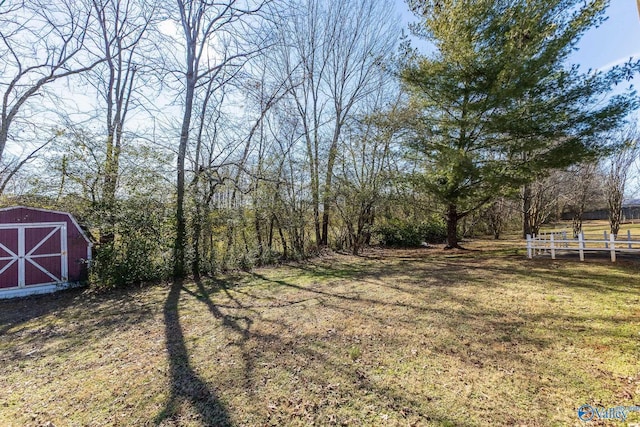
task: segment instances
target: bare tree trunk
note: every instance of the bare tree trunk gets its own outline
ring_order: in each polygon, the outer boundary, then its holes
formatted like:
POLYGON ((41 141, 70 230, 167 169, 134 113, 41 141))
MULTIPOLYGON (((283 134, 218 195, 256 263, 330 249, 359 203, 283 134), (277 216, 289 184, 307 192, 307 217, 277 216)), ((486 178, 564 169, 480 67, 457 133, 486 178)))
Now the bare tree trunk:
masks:
POLYGON ((100 242, 109 245, 115 238, 115 229, 116 192, 118 183, 124 128, 132 98, 137 69, 135 62, 137 48, 153 18, 153 10, 139 9, 128 0, 90 0, 98 20, 100 32, 96 44, 101 47, 105 60, 103 65, 94 69, 90 78, 98 83, 93 83, 102 94, 105 101, 105 114, 106 136, 104 170, 102 186, 102 202, 104 213, 104 220, 100 228, 100 242))
POLYGON ((257 253, 258 265, 261 265, 262 263, 264 253, 263 242, 262 230, 261 219, 257 208, 257 204, 254 204, 254 214, 255 216, 254 221, 254 225, 256 233, 257 243, 257 253))
POLYGON ((614 135, 615 141, 619 145, 618 151, 613 154, 608 161, 607 172, 607 177, 605 181, 605 186, 609 211, 610 230, 612 235, 617 235, 623 220, 623 213, 622 208, 625 192, 629 171, 638 158, 640 153, 640 132, 634 125, 622 131, 619 135, 614 135))
POLYGON ((609 215, 610 231, 612 235, 617 235, 623 220, 622 209, 623 193, 614 190, 609 193, 608 197, 609 211, 609 215))
POLYGON ((287 241, 285 237, 279 220, 274 216, 275 221, 276 219, 278 231, 283 249, 283 258, 286 259, 288 258, 288 248, 287 241))
POLYGON ((528 183, 523 186, 522 193, 522 202, 523 224, 523 238, 526 238, 527 235, 533 235, 532 224, 531 211, 532 207, 531 202, 532 197, 531 184, 528 183))
POLYGON ((182 277, 186 274, 185 266, 186 244, 186 221, 184 209, 185 187, 185 159, 192 113, 195 84, 196 83, 193 68, 190 61, 186 76, 186 84, 185 105, 178 151, 177 162, 176 214, 175 216, 176 226, 176 234, 174 243, 173 254, 174 265, 173 268, 173 275, 177 278, 182 277))
POLYGON ((503 230, 506 219, 508 214, 506 210, 506 202, 503 196, 494 201, 491 205, 485 212, 489 229, 495 240, 499 240, 503 230))
POLYGON ((192 220, 192 245, 193 249, 192 270, 192 274, 196 279, 200 277, 201 273, 201 249, 200 245, 202 234, 203 224, 202 209, 199 202, 197 200, 194 207, 194 212, 192 220))
POLYGON ((460 218, 455 204, 449 204, 447 210, 446 216, 447 228, 447 244, 446 248, 449 249, 459 248, 457 230, 458 222, 460 218))
POLYGON ((275 214, 272 213, 271 217, 269 221, 268 234, 267 246, 269 251, 271 252, 273 248, 273 241, 275 222, 275 214))
POLYGON ((322 236, 319 209, 320 202, 319 197, 319 191, 318 180, 316 177, 315 181, 312 177, 312 195, 313 213, 314 223, 315 237, 316 245, 321 246, 323 241, 322 236))

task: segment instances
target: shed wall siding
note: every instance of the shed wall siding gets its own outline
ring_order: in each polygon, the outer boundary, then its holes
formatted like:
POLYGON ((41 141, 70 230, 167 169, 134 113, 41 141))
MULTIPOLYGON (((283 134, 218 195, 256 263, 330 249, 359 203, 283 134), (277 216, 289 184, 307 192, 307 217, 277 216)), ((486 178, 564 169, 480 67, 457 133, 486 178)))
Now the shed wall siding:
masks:
MULTIPOLYGON (((86 260, 91 256, 91 243, 70 214, 25 207, 0 209, 0 224, 66 223, 68 269, 67 274, 68 282, 78 282, 85 281, 88 277, 87 265, 86 260)), ((26 229, 25 240, 28 247, 32 247, 46 236, 51 230, 44 227, 40 228, 36 227, 26 229)), ((0 243, 5 245, 16 254, 17 252, 17 236, 16 229, 0 229, 0 243)), ((57 230, 52 240, 48 241, 33 252, 34 255, 49 253, 53 250, 60 250, 60 230, 57 230)), ((25 277, 25 283, 27 287, 47 282, 48 276, 44 273, 32 268, 25 277)), ((50 271, 60 271, 60 256, 56 257, 44 257, 38 258, 38 263, 50 271)), ((14 263, 6 272, 3 277, 17 276, 17 267, 14 263)), ((0 290, 16 286, 9 283, 0 283, 0 290)), ((0 245, 0 258, 6 253, 0 245)), ((7 262, 0 261, 0 270, 7 262)))

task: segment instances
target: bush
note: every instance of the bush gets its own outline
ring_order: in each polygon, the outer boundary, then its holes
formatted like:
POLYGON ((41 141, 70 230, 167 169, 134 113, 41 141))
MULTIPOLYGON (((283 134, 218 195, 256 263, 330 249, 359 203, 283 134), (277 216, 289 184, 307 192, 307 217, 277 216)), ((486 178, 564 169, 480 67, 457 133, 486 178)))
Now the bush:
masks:
POLYGON ((436 219, 419 223, 403 221, 391 221, 376 227, 375 234, 380 243, 387 246, 408 247, 417 247, 421 246, 423 242, 437 244, 446 241, 447 233, 445 224, 441 221, 436 219))
POLYGON ((124 286, 128 284, 159 280, 167 278, 171 271, 171 226, 166 220, 163 207, 158 205, 154 206, 149 201, 120 203, 117 211, 115 229, 115 239, 111 242, 97 245, 91 271, 91 282, 100 287, 124 286))
POLYGON ((430 222, 423 222, 419 227, 419 232, 424 242, 435 244, 445 243, 447 239, 447 230, 446 225, 443 221, 435 220, 430 222))

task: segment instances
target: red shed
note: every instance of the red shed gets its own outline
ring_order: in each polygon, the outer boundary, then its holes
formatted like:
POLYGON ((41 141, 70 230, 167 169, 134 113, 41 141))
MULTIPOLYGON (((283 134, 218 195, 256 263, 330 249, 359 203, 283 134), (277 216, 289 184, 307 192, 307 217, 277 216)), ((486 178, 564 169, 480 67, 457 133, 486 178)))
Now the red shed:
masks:
POLYGON ((87 269, 91 256, 92 242, 70 213, 20 206, 0 209, 0 298, 5 298, 52 292, 64 288, 81 283, 88 278, 87 269))

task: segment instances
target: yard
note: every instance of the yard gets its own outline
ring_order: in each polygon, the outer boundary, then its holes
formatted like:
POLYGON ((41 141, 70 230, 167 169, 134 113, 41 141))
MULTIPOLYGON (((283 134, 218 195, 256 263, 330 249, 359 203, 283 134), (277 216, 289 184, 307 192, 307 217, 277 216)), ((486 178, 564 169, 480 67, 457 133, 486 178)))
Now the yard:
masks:
MULTIPOLYGON (((354 425, 479 426, 626 425, 622 422, 580 422, 576 411, 583 403, 605 407, 640 404, 640 263, 628 260, 620 262, 535 259, 527 261, 523 249, 504 242, 499 250, 481 250, 484 242, 469 245, 476 250, 448 252, 437 249, 405 250, 371 250, 363 256, 331 255, 308 262, 192 282, 176 283, 102 293, 79 290, 0 303, 0 426, 207 425, 354 425)), ((625 424, 640 424, 640 413, 630 413, 625 424)))

